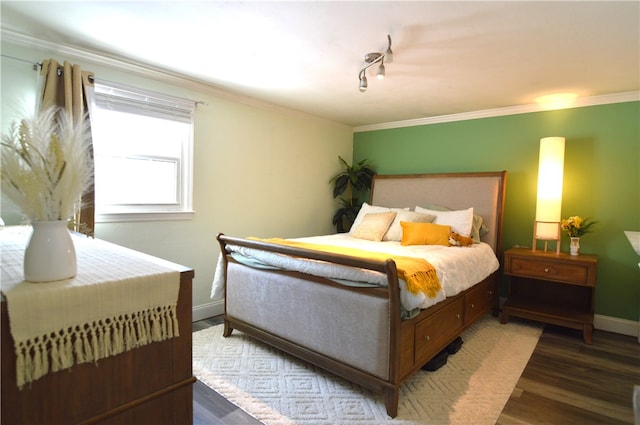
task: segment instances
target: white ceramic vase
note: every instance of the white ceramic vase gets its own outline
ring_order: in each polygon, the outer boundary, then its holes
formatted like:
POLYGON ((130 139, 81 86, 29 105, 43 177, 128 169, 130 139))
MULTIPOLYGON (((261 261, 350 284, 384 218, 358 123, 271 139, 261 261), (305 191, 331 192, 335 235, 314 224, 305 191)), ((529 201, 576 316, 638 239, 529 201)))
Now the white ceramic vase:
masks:
POLYGON ((570 255, 579 255, 580 243, 580 238, 578 237, 571 237, 570 240, 570 255))
POLYGON ((51 282, 70 278, 75 276, 77 272, 77 262, 75 248, 67 226, 68 220, 42 221, 32 223, 33 231, 24 255, 24 277, 26 281, 35 282, 51 282))

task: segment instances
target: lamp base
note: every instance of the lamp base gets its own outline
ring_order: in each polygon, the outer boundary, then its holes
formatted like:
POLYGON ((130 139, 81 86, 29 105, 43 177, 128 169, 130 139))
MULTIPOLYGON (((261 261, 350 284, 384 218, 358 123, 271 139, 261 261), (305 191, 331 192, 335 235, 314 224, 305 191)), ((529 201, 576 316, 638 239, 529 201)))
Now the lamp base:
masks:
POLYGON ((560 250, 561 222, 551 222, 535 221, 534 224, 533 236, 532 251, 537 251, 537 241, 540 240, 544 241, 544 251, 548 251, 548 241, 556 241, 556 255, 560 255, 560 250), (541 234, 540 230, 544 230, 544 234, 541 234), (538 226, 541 224, 543 226, 538 226))

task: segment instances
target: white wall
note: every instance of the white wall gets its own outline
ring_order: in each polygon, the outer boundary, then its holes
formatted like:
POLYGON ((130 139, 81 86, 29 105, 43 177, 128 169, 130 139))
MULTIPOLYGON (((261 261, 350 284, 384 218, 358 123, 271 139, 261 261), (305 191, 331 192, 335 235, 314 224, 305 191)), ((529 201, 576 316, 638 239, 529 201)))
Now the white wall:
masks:
MULTIPOLYGON (((219 250, 215 236, 220 232, 235 236, 286 237, 332 233, 331 219, 336 206, 331 193, 330 178, 340 170, 338 155, 350 161, 352 155, 352 129, 346 126, 227 94, 184 80, 162 76, 156 73, 126 69, 94 55, 83 55, 78 50, 57 48, 46 43, 29 43, 3 40, 1 61, 2 131, 6 130, 16 104, 33 102, 36 89, 36 74, 28 61, 39 62, 46 58, 54 58, 60 61, 69 60, 95 72, 96 77, 208 103, 197 107, 194 152, 194 219, 187 221, 172 221, 113 223, 97 223, 96 237, 154 255, 193 268, 195 272, 193 295, 194 319, 206 317, 217 303, 208 296, 219 250), (21 62, 6 56, 26 60, 21 62)), ((4 198, 0 210, 3 218, 11 225, 20 219, 4 198)))

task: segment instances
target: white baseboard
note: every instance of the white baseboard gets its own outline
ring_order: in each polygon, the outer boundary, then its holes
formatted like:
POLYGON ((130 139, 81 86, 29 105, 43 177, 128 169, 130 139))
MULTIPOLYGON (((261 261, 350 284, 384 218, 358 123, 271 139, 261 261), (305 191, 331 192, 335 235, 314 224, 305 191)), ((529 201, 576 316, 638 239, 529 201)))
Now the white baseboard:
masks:
POLYGON ((612 332, 624 335, 637 337, 640 343, 640 322, 608 316, 600 315, 596 314, 594 318, 594 328, 600 330, 612 332))
MULTIPOLYGON (((596 314, 594 316, 594 328, 600 330, 616 333, 629 336, 637 337, 640 344, 640 322, 608 316, 596 314)), ((500 306, 502 306, 506 300, 506 297, 500 297, 500 306)))
POLYGON ((224 313, 224 302, 222 299, 213 302, 201 305, 196 306, 192 308, 192 320, 193 322, 205 319, 211 317, 220 315, 224 313))

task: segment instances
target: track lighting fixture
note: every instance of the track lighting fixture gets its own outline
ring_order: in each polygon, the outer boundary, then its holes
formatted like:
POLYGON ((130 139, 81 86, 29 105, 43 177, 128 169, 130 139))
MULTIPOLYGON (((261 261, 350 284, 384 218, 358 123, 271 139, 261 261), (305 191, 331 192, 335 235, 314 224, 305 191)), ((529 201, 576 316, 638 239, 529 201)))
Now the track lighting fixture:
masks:
POLYGON ((368 84, 366 74, 366 70, 375 64, 380 62, 380 65, 375 76, 379 79, 383 79, 385 76, 385 69, 384 62, 391 63, 393 60, 393 53, 391 49, 391 40, 390 35, 387 35, 388 41, 388 47, 384 53, 369 53, 364 56, 365 63, 362 67, 359 73, 359 90, 362 92, 366 91, 368 84))

